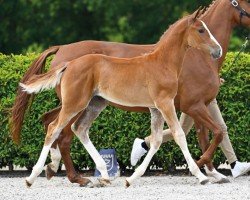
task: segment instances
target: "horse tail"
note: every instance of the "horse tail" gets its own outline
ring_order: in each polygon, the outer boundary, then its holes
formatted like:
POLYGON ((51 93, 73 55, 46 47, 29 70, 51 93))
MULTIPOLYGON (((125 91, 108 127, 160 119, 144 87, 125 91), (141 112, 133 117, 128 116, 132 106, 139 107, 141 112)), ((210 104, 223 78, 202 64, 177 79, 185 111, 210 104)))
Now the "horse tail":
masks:
POLYGON ((20 87, 22 88, 24 92, 26 92, 30 94, 34 93, 38 93, 41 91, 51 89, 56 87, 60 82, 62 75, 64 71, 67 67, 69 65, 65 64, 62 64, 64 65, 60 65, 57 67, 52 69, 46 73, 45 74, 35 75, 30 78, 27 82, 23 83, 19 83, 20 87))
MULTIPOLYGON (((10 119, 11 134, 14 141, 14 142, 19 143, 20 139, 20 134, 22 125, 24 118, 25 112, 27 109, 29 104, 31 104, 33 100, 33 95, 28 94, 22 91, 23 90, 19 87, 17 91, 17 93, 14 104, 11 110, 11 121, 10 119)), ((21 80, 21 82, 26 82, 32 76, 37 74, 41 74, 42 72, 45 67, 46 58, 54 54, 59 50, 60 46, 54 46, 44 51, 32 64, 21 80)))

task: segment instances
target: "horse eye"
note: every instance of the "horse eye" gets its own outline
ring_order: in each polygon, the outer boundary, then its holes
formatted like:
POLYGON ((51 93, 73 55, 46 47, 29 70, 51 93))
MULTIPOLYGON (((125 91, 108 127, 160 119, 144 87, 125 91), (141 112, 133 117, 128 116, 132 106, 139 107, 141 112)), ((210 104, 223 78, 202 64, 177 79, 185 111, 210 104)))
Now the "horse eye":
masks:
POLYGON ((199 29, 199 31, 198 29, 199 33, 204 33, 206 31, 203 29, 199 29))

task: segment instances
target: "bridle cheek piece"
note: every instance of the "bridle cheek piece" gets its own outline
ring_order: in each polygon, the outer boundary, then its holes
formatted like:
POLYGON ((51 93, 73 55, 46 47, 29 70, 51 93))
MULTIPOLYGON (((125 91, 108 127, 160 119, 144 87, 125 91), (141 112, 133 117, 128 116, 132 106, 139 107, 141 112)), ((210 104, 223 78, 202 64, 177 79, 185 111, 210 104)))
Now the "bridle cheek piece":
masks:
POLYGON ((244 9, 240 6, 237 0, 230 0, 231 3, 233 7, 234 7, 239 11, 240 17, 240 23, 241 25, 242 18, 245 16, 249 18, 250 18, 250 14, 244 9))

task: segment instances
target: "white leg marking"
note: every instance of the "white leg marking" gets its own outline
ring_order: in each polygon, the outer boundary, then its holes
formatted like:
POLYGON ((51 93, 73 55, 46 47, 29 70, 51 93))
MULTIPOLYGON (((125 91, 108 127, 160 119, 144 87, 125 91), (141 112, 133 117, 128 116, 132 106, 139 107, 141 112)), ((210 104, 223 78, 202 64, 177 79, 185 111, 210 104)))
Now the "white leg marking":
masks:
POLYGON ((218 182, 225 180, 223 181, 225 182, 229 182, 228 178, 224 175, 220 173, 214 168, 213 168, 211 172, 207 167, 208 166, 205 166, 205 170, 208 176, 212 177, 218 182))
POLYGON ((49 145, 45 146, 44 146, 41 153, 39 158, 36 164, 33 168, 31 175, 25 179, 31 184, 33 184, 38 175, 42 172, 45 162, 49 152, 50 148, 52 144, 49 145))
POLYGON ((61 156, 61 154, 58 146, 58 144, 56 149, 52 148, 50 148, 51 160, 52 162, 50 164, 50 168, 55 172, 57 172, 58 169, 60 164, 61 156))
POLYGON ((207 177, 203 174, 202 174, 200 170, 194 161, 188 149, 186 138, 185 134, 178 120, 175 109, 173 100, 171 100, 164 105, 164 104, 161 104, 162 108, 162 110, 160 109, 173 135, 175 141, 179 146, 186 160, 189 167, 190 172, 198 178, 200 183, 204 183, 208 181, 207 177), (168 113, 166 112, 167 110, 168 112, 168 113), (165 105, 165 109, 164 107, 165 105))
POLYGON ((132 175, 132 176, 126 179, 129 183, 130 184, 136 179, 144 174, 151 160, 154 155, 158 150, 162 142, 163 134, 163 130, 164 120, 162 114, 156 109, 150 109, 151 115, 151 128, 152 140, 150 140, 150 149, 142 163, 135 171, 132 175))
POLYGON ((179 124, 178 122, 178 125, 173 129, 177 131, 176 132, 175 134, 173 130, 175 142, 179 145, 181 149, 189 167, 190 172, 199 179, 200 184, 201 183, 208 180, 206 176, 202 173, 197 165, 194 161, 188 149, 186 138, 185 134, 179 124))
POLYGON ((100 171, 102 178, 107 179, 109 179, 109 176, 107 170, 106 164, 104 160, 99 153, 89 138, 87 131, 85 134, 81 133, 80 135, 76 134, 88 152, 95 163, 96 164, 96 168, 100 171))
POLYGON ((145 158, 142 163, 135 171, 132 175, 133 176, 131 176, 126 179, 129 183, 130 184, 136 180, 134 179, 138 179, 137 178, 142 176, 145 172, 152 158, 157 151, 159 149, 157 149, 153 147, 151 147, 145 158))

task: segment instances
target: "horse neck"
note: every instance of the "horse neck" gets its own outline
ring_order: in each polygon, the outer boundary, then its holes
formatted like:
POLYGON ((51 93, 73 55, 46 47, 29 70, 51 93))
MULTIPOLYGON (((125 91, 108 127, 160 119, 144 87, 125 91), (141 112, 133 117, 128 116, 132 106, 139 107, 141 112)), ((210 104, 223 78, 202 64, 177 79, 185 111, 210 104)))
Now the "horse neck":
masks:
POLYGON ((230 38, 233 28, 235 24, 233 20, 233 10, 231 9, 234 9, 229 0, 217 0, 214 5, 210 8, 208 10, 205 14, 202 19, 207 25, 209 28, 211 32, 223 48, 223 54, 221 58, 217 60, 218 68, 218 72, 220 71, 221 67, 226 55, 226 53, 228 49, 230 38))
POLYGON ((175 27, 171 27, 171 30, 164 34, 162 38, 160 40, 156 45, 155 50, 152 55, 158 60, 163 63, 161 65, 166 67, 171 68, 172 71, 176 71, 178 77, 182 66, 182 64, 187 47, 188 47, 187 36, 186 31, 187 33, 187 24, 188 24, 186 20, 181 20, 183 21, 177 22, 178 24, 172 25, 175 27))

